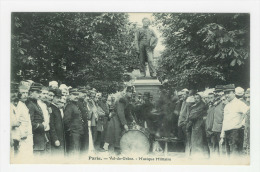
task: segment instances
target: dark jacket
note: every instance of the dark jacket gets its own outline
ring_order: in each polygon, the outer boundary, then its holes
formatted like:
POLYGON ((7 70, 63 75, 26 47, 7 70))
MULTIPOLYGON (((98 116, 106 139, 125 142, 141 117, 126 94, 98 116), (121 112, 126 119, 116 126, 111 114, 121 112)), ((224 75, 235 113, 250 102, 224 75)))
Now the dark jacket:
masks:
POLYGON ((38 100, 29 98, 26 102, 26 105, 29 110, 29 112, 31 120, 33 135, 33 149, 36 150, 45 150, 46 138, 45 134, 44 125, 42 124, 44 121, 43 113, 41 109, 37 103, 37 101, 38 100))
POLYGON ((88 112, 89 113, 87 109, 86 103, 83 99, 79 99, 79 101, 77 102, 79 109, 80 110, 82 114, 82 118, 84 122, 83 124, 85 131, 88 131, 88 124, 89 116, 88 112))
POLYGON ((221 132, 222 128, 223 121, 224 115, 224 109, 225 105, 221 102, 218 102, 215 106, 214 118, 212 131, 217 132, 221 132))
POLYGON ((132 122, 133 117, 131 117, 129 102, 129 100, 125 98, 120 98, 117 102, 116 100, 113 116, 108 123, 107 132, 106 136, 105 137, 105 142, 115 146, 116 147, 120 147, 120 140, 123 128, 123 126, 130 122, 132 122))
POLYGON ((214 132, 212 132, 214 117, 215 110, 215 106, 213 105, 209 106, 209 107, 207 111, 207 118, 205 123, 206 127, 206 132, 207 136, 209 136, 214 132))
POLYGON ((189 108, 191 103, 186 102, 186 100, 184 100, 182 104, 179 117, 178 122, 178 127, 185 126, 187 124, 187 120, 189 115, 189 110, 190 112, 189 108))
POLYGON ((82 112, 80 110, 77 104, 77 102, 69 102, 64 111, 64 119, 63 117, 64 123, 64 128, 66 132, 73 133, 82 134, 84 133, 83 126, 82 112))
POLYGON ((206 138, 205 126, 203 118, 207 113, 207 107, 204 102, 201 101, 200 103, 192 105, 190 108, 190 113, 188 119, 189 123, 190 121, 192 125, 191 136, 191 141, 189 153, 190 151, 191 155, 196 155, 200 154, 205 156, 207 159, 209 155, 209 151, 206 138))
POLYGON ((50 150, 54 153, 64 153, 65 149, 65 142, 64 129, 63 120, 61 114, 60 109, 55 106, 56 105, 51 104, 50 107, 52 112, 50 115, 50 133, 52 149, 50 150), (55 146, 55 141, 57 141, 57 139, 60 143, 60 146, 55 146))

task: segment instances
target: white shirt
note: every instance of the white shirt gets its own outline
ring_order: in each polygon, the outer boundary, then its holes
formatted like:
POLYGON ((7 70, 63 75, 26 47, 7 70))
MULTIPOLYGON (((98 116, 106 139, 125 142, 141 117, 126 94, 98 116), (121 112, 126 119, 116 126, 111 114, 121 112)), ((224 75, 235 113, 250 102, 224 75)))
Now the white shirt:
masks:
POLYGON ((62 119, 63 119, 64 115, 63 109, 58 109, 60 110, 62 119))
POLYGON ((243 125, 243 121, 246 113, 249 109, 249 108, 245 103, 240 100, 236 98, 235 98, 227 104, 224 109, 224 116, 222 128, 221 137, 224 137, 225 133, 225 131, 241 128, 243 125))
POLYGON ((27 107, 23 102, 19 101, 17 107, 17 113, 19 121, 22 124, 19 127, 21 136, 22 138, 25 137, 29 137, 27 136, 32 135, 32 127, 31 120, 28 108, 27 107))
POLYGON ((37 100, 38 105, 39 105, 42 110, 44 119, 44 123, 48 126, 45 128, 45 131, 49 131, 50 129, 49 123, 50 119, 50 116, 48 111, 47 106, 45 103, 40 100, 37 100))
POLYGON ((11 117, 10 115, 11 129, 11 139, 21 140, 20 139, 20 134, 19 127, 17 125, 19 121, 18 122, 19 117, 17 113, 17 107, 15 107, 11 102, 10 109, 11 107, 10 112, 11 117))

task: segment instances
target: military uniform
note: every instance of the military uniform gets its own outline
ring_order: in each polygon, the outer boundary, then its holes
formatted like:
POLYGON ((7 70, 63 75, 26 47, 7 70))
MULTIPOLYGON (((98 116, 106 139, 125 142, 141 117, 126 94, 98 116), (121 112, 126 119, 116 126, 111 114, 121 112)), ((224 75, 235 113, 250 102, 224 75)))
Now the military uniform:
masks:
POLYGON ((74 154, 78 154, 80 150, 81 146, 81 140, 83 136, 84 132, 84 130, 83 126, 84 122, 82 117, 82 113, 79 108, 76 102, 71 101, 66 107, 64 113, 64 126, 66 133, 66 139, 68 142, 67 148, 68 152, 69 153, 74 154))
POLYGON ((108 124, 107 133, 105 138, 105 142, 108 143, 116 148, 119 148, 120 146, 120 140, 123 129, 123 126, 128 124, 132 122, 134 118, 132 117, 132 113, 129 104, 130 99, 124 98, 120 98, 115 104, 115 111, 112 116, 108 124))
POLYGON ((77 103, 79 108, 82 113, 82 117, 84 122, 83 125, 84 133, 81 145, 81 149, 82 151, 86 151, 88 150, 89 140, 88 126, 88 122, 89 118, 88 117, 88 113, 89 113, 87 109, 86 103, 83 98, 82 100, 81 97, 77 103))

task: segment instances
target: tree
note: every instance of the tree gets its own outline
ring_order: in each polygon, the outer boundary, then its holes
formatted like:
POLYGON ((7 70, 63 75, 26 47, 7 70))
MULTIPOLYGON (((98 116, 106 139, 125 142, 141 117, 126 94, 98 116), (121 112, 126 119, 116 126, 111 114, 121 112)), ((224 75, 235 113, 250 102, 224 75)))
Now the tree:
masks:
POLYGON ((112 93, 122 88, 123 84, 128 78, 125 73, 133 70, 138 62, 134 54, 133 47, 134 32, 136 25, 128 21, 128 15, 125 13, 12 13, 12 28, 11 79, 18 82, 24 79, 29 79, 46 84, 51 80, 56 80, 62 83, 73 86, 80 86, 89 85, 96 88, 100 91, 112 93))
POLYGON ((165 82, 164 86, 169 89, 177 89, 186 88, 203 90, 206 87, 213 87, 218 84, 224 84, 233 83, 238 86, 249 87, 250 75, 250 43, 250 18, 249 14, 230 14, 198 13, 155 13, 154 15, 159 29, 162 33, 164 40, 165 49, 162 54, 158 69, 158 74, 161 80, 165 82))

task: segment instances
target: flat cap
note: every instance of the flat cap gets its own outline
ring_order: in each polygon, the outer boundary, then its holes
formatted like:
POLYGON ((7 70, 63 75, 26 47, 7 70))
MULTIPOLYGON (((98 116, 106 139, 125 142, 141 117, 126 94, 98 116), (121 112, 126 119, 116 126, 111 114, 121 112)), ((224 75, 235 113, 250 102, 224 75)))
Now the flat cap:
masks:
POLYGON ((42 85, 42 84, 34 82, 35 83, 32 83, 30 87, 30 91, 41 91, 42 85))
POLYGON ((225 92, 230 91, 234 91, 235 89, 235 85, 233 84, 229 84, 224 86, 223 87, 223 91, 225 92))

